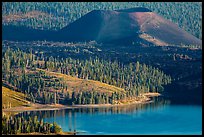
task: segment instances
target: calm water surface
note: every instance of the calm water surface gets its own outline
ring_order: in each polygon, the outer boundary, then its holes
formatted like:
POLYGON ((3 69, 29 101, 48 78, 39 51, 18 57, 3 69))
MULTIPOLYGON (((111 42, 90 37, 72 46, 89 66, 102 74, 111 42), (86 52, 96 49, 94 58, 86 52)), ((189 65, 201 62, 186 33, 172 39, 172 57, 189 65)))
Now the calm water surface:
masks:
POLYGON ((43 118, 44 122, 48 122, 53 123, 53 121, 60 125, 64 131, 71 131, 75 130, 81 132, 77 134, 85 134, 83 135, 92 134, 147 134, 181 134, 179 135, 188 134, 202 134, 202 106, 196 105, 172 105, 165 101, 157 101, 151 104, 139 105, 134 105, 122 107, 104 108, 92 108, 74 109, 70 109, 50 111, 41 111, 26 113, 26 115, 37 115, 43 118))

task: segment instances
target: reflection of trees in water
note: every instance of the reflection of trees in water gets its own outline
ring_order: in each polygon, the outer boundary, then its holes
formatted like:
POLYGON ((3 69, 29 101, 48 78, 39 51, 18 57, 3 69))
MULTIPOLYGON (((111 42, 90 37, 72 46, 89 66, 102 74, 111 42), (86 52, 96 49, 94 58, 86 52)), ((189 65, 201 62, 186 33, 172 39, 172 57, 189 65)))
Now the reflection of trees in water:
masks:
MULTIPOLYGON (((71 132, 72 126, 72 120, 69 120, 69 129, 71 132)), ((72 119, 71 115, 71 111, 69 111, 69 119, 72 119)), ((63 111, 65 112, 64 109, 63 111)))
POLYGON ((119 106, 111 108, 110 112, 114 114, 127 113, 134 113, 136 111, 151 109, 153 110, 156 109, 163 107, 168 104, 170 104, 170 101, 169 100, 165 100, 161 97, 156 97, 152 98, 153 102, 152 103, 142 104, 129 105, 123 106, 119 106))
POLYGON ((24 112, 23 113, 24 116, 33 116, 38 115, 38 117, 43 118, 49 118, 59 116, 64 118, 67 113, 69 117, 73 117, 77 115, 75 113, 81 114, 86 113, 91 115, 96 113, 107 114, 111 114, 128 113, 132 113, 136 111, 150 109, 156 109, 166 105, 171 103, 170 102, 169 100, 165 100, 161 97, 155 97, 151 99, 154 101, 152 103, 142 104, 129 105, 119 106, 110 107, 92 108, 84 108, 66 109, 58 110, 42 111, 24 112))
POLYGON ((29 116, 33 117, 37 115, 39 119, 49 118, 53 118, 53 121, 56 121, 56 117, 61 117, 64 119, 61 121, 66 122, 65 119, 66 114, 68 117, 69 129, 70 131, 74 130, 72 128, 76 129, 76 117, 77 115, 81 116, 80 115, 85 113, 91 115, 99 113, 102 114, 114 114, 129 113, 133 113, 136 111, 151 109, 152 110, 160 108, 165 106, 166 105, 170 104, 170 100, 166 100, 161 97, 155 97, 151 99, 154 101, 152 103, 142 104, 129 105, 121 106, 108 107, 94 108, 84 108, 66 109, 58 110, 44 111, 40 111, 24 112, 19 114, 18 116, 28 117, 29 116))

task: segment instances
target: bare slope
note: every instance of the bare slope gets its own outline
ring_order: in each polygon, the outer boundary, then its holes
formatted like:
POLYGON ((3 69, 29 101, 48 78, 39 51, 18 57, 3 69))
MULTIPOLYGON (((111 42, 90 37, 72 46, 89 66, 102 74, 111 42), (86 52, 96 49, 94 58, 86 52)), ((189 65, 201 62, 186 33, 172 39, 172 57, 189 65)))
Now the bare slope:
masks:
POLYGON ((25 95, 22 93, 17 92, 7 88, 3 86, 2 87, 2 108, 16 107, 26 105, 30 102, 29 101, 25 100, 25 95))
POLYGON ((154 44, 163 46, 164 45, 173 45, 188 44, 186 45, 192 44, 201 45, 201 40, 188 33, 180 28, 175 24, 165 19, 153 12, 148 9, 144 8, 133 8, 131 9, 127 9, 114 11, 104 10, 95 10, 87 14, 71 24, 59 31, 59 34, 63 40, 71 41, 94 40, 101 42, 112 42, 119 41, 117 42, 136 41, 142 41, 144 40, 154 44))

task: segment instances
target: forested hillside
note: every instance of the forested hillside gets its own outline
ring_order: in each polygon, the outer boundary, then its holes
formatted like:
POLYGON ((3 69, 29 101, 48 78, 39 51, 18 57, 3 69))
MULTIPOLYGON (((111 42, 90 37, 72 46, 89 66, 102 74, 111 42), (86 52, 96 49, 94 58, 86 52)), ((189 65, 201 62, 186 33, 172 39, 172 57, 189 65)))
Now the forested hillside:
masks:
POLYGON ((4 25, 10 24, 20 26, 28 26, 32 28, 41 29, 45 30, 46 29, 57 30, 64 27, 70 23, 76 20, 82 16, 93 10, 105 9, 106 10, 114 10, 139 7, 143 7, 147 8, 169 20, 177 24, 182 28, 188 32, 201 39, 202 39, 202 4, 199 2, 162 2, 164 3, 158 2, 105 2, 69 2, 42 2, 38 3, 26 2, 8 3, 4 2, 2 8, 2 15, 3 19, 2 20, 4 25))
POLYGON ((36 55, 32 53, 31 49, 29 54, 18 50, 13 50, 9 48, 3 53, 2 64, 3 62, 2 71, 2 79, 4 84, 24 93, 28 96, 30 101, 47 104, 53 103, 74 104, 103 104, 107 103, 114 104, 115 101, 132 97, 138 97, 141 93, 154 92, 163 92, 163 85, 171 84, 171 77, 165 74, 159 69, 139 63, 131 63, 128 65, 123 65, 122 63, 115 61, 114 62, 103 60, 97 58, 93 59, 89 59, 85 61, 77 59, 67 58, 62 59, 50 57, 45 57, 41 54, 36 55), (79 80, 83 83, 80 84, 78 78, 84 79, 85 81, 79 80), (89 80, 96 80, 94 81, 87 81, 89 80), (103 87, 105 89, 99 89, 103 87), (62 73, 61 75, 57 73, 62 73))

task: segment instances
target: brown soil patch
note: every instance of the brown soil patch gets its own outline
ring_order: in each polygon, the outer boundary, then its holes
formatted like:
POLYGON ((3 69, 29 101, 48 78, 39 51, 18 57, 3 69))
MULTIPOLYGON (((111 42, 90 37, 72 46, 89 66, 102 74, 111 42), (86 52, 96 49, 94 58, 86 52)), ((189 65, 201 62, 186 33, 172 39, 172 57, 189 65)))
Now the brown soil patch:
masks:
POLYGON ((24 14, 22 13, 15 14, 11 14, 3 16, 2 17, 2 22, 9 23, 9 22, 18 21, 31 18, 37 18, 41 17, 50 16, 49 14, 43 12, 37 11, 31 11, 24 14))

